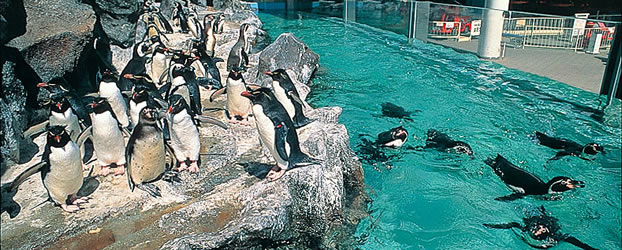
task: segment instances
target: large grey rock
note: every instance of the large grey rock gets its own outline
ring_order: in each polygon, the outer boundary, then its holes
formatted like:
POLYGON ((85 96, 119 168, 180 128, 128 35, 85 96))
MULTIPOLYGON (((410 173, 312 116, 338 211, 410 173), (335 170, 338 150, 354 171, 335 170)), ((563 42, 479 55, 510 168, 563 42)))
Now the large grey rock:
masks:
POLYGON ((241 10, 244 9, 244 5, 241 4, 239 0, 214 0, 213 3, 213 7, 218 10, 224 10, 228 8, 237 10, 241 10))
POLYGON ((4 45, 9 41, 14 38, 24 34, 26 31, 26 13, 24 7, 23 0, 0 0, 0 45, 4 45))
POLYGON ((19 49, 25 60, 35 71, 43 81, 47 81, 56 76, 62 76, 68 73, 73 73, 80 62, 84 60, 83 54, 90 49, 89 45, 91 41, 93 29, 96 21, 95 13, 89 5, 80 3, 76 0, 55 1, 39 0, 25 0, 24 4, 27 15, 27 32, 23 35, 12 40, 8 45, 19 49))
POLYGON ((270 86, 271 78, 262 73, 268 70, 273 70, 280 69, 291 70, 290 77, 296 79, 299 83, 308 84, 318 66, 319 56, 315 53, 305 44, 291 33, 283 33, 271 44, 264 49, 259 56, 259 62, 256 68, 249 70, 249 77, 254 78, 248 80, 263 86, 270 86))
POLYGON ((127 48, 132 45, 138 19, 139 13, 142 7, 141 1, 133 0, 87 0, 86 2, 93 6, 94 11, 98 17, 103 31, 110 40, 111 44, 118 45, 127 48))

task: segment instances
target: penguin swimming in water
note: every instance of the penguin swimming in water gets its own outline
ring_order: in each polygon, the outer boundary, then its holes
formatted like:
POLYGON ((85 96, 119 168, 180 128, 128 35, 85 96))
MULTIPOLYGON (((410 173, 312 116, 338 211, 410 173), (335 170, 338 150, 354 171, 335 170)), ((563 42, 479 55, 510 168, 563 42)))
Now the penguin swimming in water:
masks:
POLYGON ((397 148, 402 146, 406 141, 408 137, 408 131, 401 126, 393 128, 391 130, 383 132, 379 134, 378 135, 377 139, 375 142, 375 144, 385 147, 397 148))
MULTIPOLYGON (((226 105, 229 122, 235 123, 236 122, 240 122, 246 124, 251 107, 251 100, 242 96, 241 93, 246 91, 246 85, 241 72, 235 67, 229 74, 227 81, 227 84, 225 89, 227 94, 227 101, 226 105)), ((215 91, 212 95, 213 95, 220 91, 215 91)), ((209 99, 212 100, 213 96, 209 99)))
POLYGON ((246 49, 248 48, 248 38, 245 33, 248 29, 250 24, 244 22, 240 27, 238 40, 231 49, 228 57, 227 64, 227 71, 231 71, 235 68, 241 69, 245 69, 249 62, 249 61, 246 49))
POLYGON ((194 119, 189 110, 189 108, 182 96, 175 94, 168 100, 170 104, 168 108, 169 120, 169 127, 171 131, 171 137, 170 144, 177 159, 177 167, 179 172, 187 169, 191 172, 198 172, 200 164, 200 151, 201 147, 199 133, 194 119))
MULTIPOLYGON (((381 104, 382 115, 386 117, 388 117, 402 119, 410 121, 413 121, 411 117, 412 113, 414 112, 407 111, 406 112, 404 108, 397 105, 389 102, 386 102, 381 104)), ((416 111, 419 112, 419 110, 416 111)))
POLYGON ((94 150, 101 168, 100 175, 104 176, 114 172, 115 175, 122 175, 124 172, 124 166, 126 162, 125 157, 125 145, 123 135, 121 130, 121 126, 116 118, 112 109, 106 98, 98 97, 92 103, 88 105, 92 111, 92 124, 91 131, 94 150), (115 169, 111 171, 110 166, 115 169))
POLYGON ((148 193, 154 197, 160 197, 161 195, 159 188, 151 183, 164 175, 169 174, 173 175, 172 180, 177 180, 175 173, 166 171, 166 148, 162 131, 157 124, 158 117, 159 115, 156 110, 150 107, 146 107, 141 110, 139 121, 131 135, 126 150, 128 184, 131 191, 136 187, 148 193))
POLYGON ((304 102, 299 95, 294 84, 284 69, 278 69, 271 72, 266 70, 265 74, 269 75, 272 79, 272 88, 277 99, 281 103, 288 113, 294 124, 295 128, 300 128, 305 126, 314 121, 304 116, 303 109, 304 102))
POLYGON ((113 111, 115 116, 123 128, 130 128, 130 123, 128 115, 128 110, 126 102, 122 95, 120 90, 117 86, 117 77, 110 71, 106 70, 103 75, 101 80, 99 84, 99 91, 100 97, 106 98, 113 111))
POLYGON ((311 165, 318 161, 308 156, 301 151, 297 134, 293 124, 287 112, 276 98, 269 88, 249 87, 249 91, 242 92, 241 95, 251 100, 253 104, 252 108, 261 143, 268 148, 271 154, 276 161, 276 165, 271 169, 266 177, 269 181, 273 181, 282 177, 286 171, 299 167, 311 165))
POLYGON ((584 182, 571 179, 570 177, 559 176, 552 178, 549 182, 545 183, 541 179, 509 162, 509 161, 500 155, 499 155, 494 159, 490 158, 485 161, 486 164, 492 167, 496 175, 498 175, 505 184, 515 192, 514 194, 503 197, 496 198, 496 200, 507 201, 521 198, 526 195, 540 195, 565 192, 566 191, 585 187, 584 182))
POLYGON ((567 139, 559 138, 552 137, 540 132, 536 132, 536 137, 538 140, 539 144, 546 146, 551 148, 560 150, 554 157, 548 160, 557 160, 565 156, 575 156, 580 158, 584 160, 592 160, 591 158, 600 152, 604 152, 604 148, 600 144, 594 143, 589 143, 583 146, 573 141, 567 139))
POLYGON ((87 202, 88 198, 76 196, 83 183, 83 169, 80 148, 71 139, 64 126, 49 126, 47 134, 47 141, 41 162, 31 167, 17 177, 11 184, 11 189, 14 190, 30 176, 40 170, 43 184, 48 194, 50 200, 67 212, 74 212, 80 209, 80 204, 87 202))
POLYGON ((464 142, 460 141, 456 141, 450 138, 448 135, 434 129, 430 129, 427 133, 428 139, 427 137, 425 148, 432 148, 436 149, 440 151, 444 151, 456 153, 462 153, 471 156, 473 155, 473 151, 470 146, 470 145, 464 142))
POLYGON ((511 229, 515 228, 519 230, 519 232, 514 231, 529 245, 535 248, 544 249, 552 247, 556 245, 561 241, 565 241, 582 249, 596 249, 571 236, 560 232, 561 227, 557 223, 557 219, 547 214, 543 206, 542 206, 534 213, 524 218, 523 219, 524 226, 517 222, 513 222, 501 224, 483 224, 485 227, 497 229, 511 229))

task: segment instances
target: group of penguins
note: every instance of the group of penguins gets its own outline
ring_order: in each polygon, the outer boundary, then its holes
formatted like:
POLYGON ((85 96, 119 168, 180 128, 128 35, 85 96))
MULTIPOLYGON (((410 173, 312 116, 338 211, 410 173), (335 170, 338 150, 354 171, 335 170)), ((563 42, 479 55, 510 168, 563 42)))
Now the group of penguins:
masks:
POLYGON ((67 212, 79 211, 82 203, 88 202, 88 198, 76 195, 83 183, 83 167, 89 164, 84 150, 87 140, 92 141, 93 155, 101 169, 99 175, 126 175, 131 192, 136 187, 155 197, 161 196, 160 189, 152 183, 161 179, 172 182, 180 182, 179 171, 199 172, 201 143, 198 127, 203 123, 210 123, 226 129, 228 125, 215 118, 204 116, 203 112, 224 111, 230 123, 238 123, 249 126, 248 117, 252 114, 262 143, 275 159, 276 165, 270 169, 266 179, 273 182, 283 176, 287 170, 320 162, 301 151, 296 130, 313 122, 303 114, 303 102, 287 72, 282 69, 264 72, 273 79, 271 88, 245 83, 242 74, 249 66, 247 51, 249 46, 247 33, 250 23, 241 24, 237 43, 231 49, 227 62, 228 77, 223 85, 216 63, 224 60, 214 57, 216 42, 215 34, 223 32, 224 15, 220 13, 206 14, 202 23, 197 22, 198 14, 189 15, 178 2, 175 6, 174 18, 182 33, 193 36, 184 43, 192 45, 187 49, 172 49, 162 40, 169 40, 165 35, 174 33, 173 28, 155 6, 147 1, 142 19, 147 26, 143 40, 134 45, 132 57, 120 74, 115 73, 114 67, 101 69, 98 92, 80 97, 62 77, 37 84, 51 93, 48 104, 50 111, 49 120, 42 124, 47 134, 45 148, 41 162, 27 169, 12 182, 10 189, 16 192, 19 185, 34 173, 41 172, 42 181, 50 200, 67 212), (226 108, 203 109, 201 105, 200 87, 211 92, 210 103, 219 95, 226 92, 226 108), (146 66, 149 62, 151 67, 149 72, 146 66))
MULTIPOLYGON (((496 175, 512 190, 514 194, 494 199, 501 201, 509 201, 522 198, 527 195, 542 195, 559 193, 585 187, 584 182, 563 176, 557 176, 547 182, 515 165, 499 154, 494 158, 485 159, 485 163, 491 167, 496 175)), ((530 245, 537 248, 546 248, 554 246, 560 241, 565 241, 584 249, 595 249, 590 246, 569 235, 560 233, 560 228, 557 223, 557 219, 547 214, 543 206, 523 220, 525 225, 515 222, 500 224, 483 224, 487 227, 501 229, 507 229, 516 228, 529 236, 523 239, 530 245)), ((363 135, 360 153, 363 160, 371 164, 375 164, 374 160, 386 161, 391 160, 380 149, 384 147, 391 148, 398 148, 404 145, 408 138, 408 132, 402 125, 378 134, 375 141, 368 140, 363 135)), ((536 131, 534 138, 540 144, 560 151, 548 161, 557 160, 566 156, 574 156, 586 160, 592 160, 600 152, 604 153, 604 148, 598 143, 588 143, 583 145, 567 139, 553 137, 536 131)), ((473 151, 468 143, 455 140, 446 134, 432 128, 428 132, 425 146, 408 147, 415 150, 432 149, 450 153, 465 154, 473 157, 473 151)), ((412 112, 406 111, 401 107, 392 103, 382 103, 382 116, 408 120, 412 120, 411 116, 412 112)))

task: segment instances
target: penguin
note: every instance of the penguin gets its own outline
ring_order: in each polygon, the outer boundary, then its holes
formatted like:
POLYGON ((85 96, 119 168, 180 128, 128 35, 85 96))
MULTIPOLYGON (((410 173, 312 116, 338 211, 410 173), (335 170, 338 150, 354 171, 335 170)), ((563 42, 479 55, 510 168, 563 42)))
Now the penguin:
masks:
POLYGON ((189 107, 182 96, 175 94, 169 98, 168 118, 171 137, 170 144, 177 160, 177 167, 179 172, 187 169, 191 172, 197 173, 200 165, 200 151, 201 147, 199 133, 193 117, 189 111, 189 107))
POLYGON ((155 197, 162 197, 159 188, 151 183, 161 177, 166 172, 166 148, 162 131, 157 124, 159 114, 152 107, 145 107, 140 112, 140 117, 138 123, 129 139, 126 152, 127 166, 127 175, 129 188, 133 192, 135 187, 140 189, 155 197))
POLYGON ((215 33, 214 31, 215 21, 213 16, 211 15, 206 15, 203 20, 203 25, 204 29, 202 38, 201 39, 205 46, 204 49, 207 55, 211 57, 214 56, 216 41, 215 33))
POLYGON ((73 142, 77 142, 78 137, 81 132, 81 130, 78 118, 70 104, 64 94, 59 93, 52 96, 52 102, 50 107, 49 126, 64 126, 73 142))
POLYGON ((81 209, 80 204, 88 202, 88 198, 76 196, 83 183, 83 169, 80 149, 71 139, 64 126, 48 126, 45 148, 41 162, 31 167, 19 175, 11 184, 11 190, 17 190, 18 186, 25 181, 28 177, 40 171, 43 185, 47 191, 49 200, 50 200, 67 212, 75 212, 81 209))
POLYGON ((191 34, 197 39, 200 39, 202 35, 202 29, 200 24, 195 13, 190 13, 189 12, 187 20, 187 25, 191 34))
POLYGON ((180 26, 182 34, 183 33, 188 33, 189 31, 188 23, 186 14, 181 4, 182 3, 176 2, 175 7, 172 14, 173 14, 173 18, 172 18, 175 24, 180 26))
POLYGON ((225 17, 224 13, 220 13, 216 18, 215 21, 216 23, 214 27, 215 27, 215 30, 216 34, 222 34, 222 33, 224 30, 225 17))
MULTIPOLYGON (((143 75, 147 73, 145 65, 147 61, 147 57, 146 54, 149 48, 149 46, 144 42, 140 42, 134 46, 132 59, 128 62, 122 71, 121 76, 128 74, 139 75, 143 75)), ((123 92, 127 91, 131 91, 133 86, 131 80, 124 78, 119 79, 118 88, 123 92)))
POLYGON ((466 142, 452 140, 448 135, 438 131, 434 129, 430 129, 427 133, 427 137, 425 148, 432 148, 443 151, 466 154, 472 157, 473 151, 468 143, 464 143, 466 142))
MULTIPOLYGON (((246 91, 246 85, 241 72, 237 71, 237 68, 231 71, 228 76, 226 88, 225 88, 227 95, 227 100, 226 105, 227 115, 231 123, 241 122, 242 124, 246 124, 251 107, 251 100, 240 95, 242 92, 246 91)), ((211 95, 213 96, 218 90, 211 95)))
POLYGON ((98 97, 88 106, 92 111, 92 124, 91 131, 94 150, 101 168, 100 175, 104 176, 114 172, 115 175, 121 175, 125 172, 123 167, 126 163, 125 156, 125 147, 124 140, 120 125, 111 107, 106 98, 98 97), (110 166, 115 169, 111 171, 110 166))
POLYGON ((561 228, 558 224, 558 219, 548 215, 543 206, 540 206, 537 211, 523 218, 524 226, 517 222, 513 222, 501 224, 482 224, 486 227, 496 229, 511 229, 515 228, 519 230, 521 234, 520 237, 529 245, 535 248, 544 249, 552 247, 556 245, 561 241, 565 241, 582 249, 596 249, 572 236, 560 232, 561 228))
POLYGON ((190 66, 183 67, 183 77, 188 89, 190 96, 190 102, 188 106, 191 111, 191 115, 202 115, 202 108, 200 92, 199 87, 199 83, 194 72, 194 68, 190 66))
POLYGON ((70 104, 78 118, 83 124, 83 126, 91 126, 91 121, 88 110, 86 109, 86 105, 85 98, 77 95, 75 91, 69 87, 69 85, 64 78, 60 77, 56 77, 47 82, 42 82, 37 84, 37 87, 44 88, 50 92, 54 95, 64 96, 70 104))
POLYGON ((565 156, 575 156, 581 159, 586 160, 592 160, 593 157, 600 152, 605 153, 603 148, 600 144, 594 143, 589 143, 583 146, 573 141, 567 139, 559 138, 552 137, 540 132, 536 132, 536 137, 539 143, 550 148, 561 150, 552 158, 548 161, 557 160, 565 156))
POLYGON ((413 121, 411 117, 412 113, 414 112, 407 111, 406 112, 404 108, 397 105, 389 102, 386 102, 381 104, 382 115, 386 117, 388 117, 402 119, 410 121, 413 121))
POLYGON ((583 181, 579 181, 563 176, 559 176, 552 178, 549 182, 545 183, 541 179, 509 162, 509 161, 500 155, 499 155, 494 159, 490 158, 485 161, 486 164, 492 167, 496 175, 498 175, 505 184, 515 192, 514 194, 503 197, 496 198, 496 200, 507 201, 521 198, 526 195, 539 195, 559 193, 578 188, 586 187, 583 181))
POLYGON ((309 124, 314 121, 304 116, 303 109, 304 102, 299 95, 294 84, 284 69, 278 69, 271 72, 266 70, 265 74, 269 75, 272 79, 272 88, 277 99, 281 103, 288 113, 294 124, 295 128, 300 128, 309 124))
POLYGON ((190 91, 187 83, 184 77, 185 67, 184 65, 176 63, 171 66, 170 75, 171 73, 171 81, 170 88, 165 97, 165 100, 169 100, 170 96, 174 94, 178 94, 182 96, 187 103, 191 103, 190 95, 190 91))
POLYGON ((245 23, 240 26, 239 35, 238 41, 234 45, 231 50, 228 57, 227 64, 227 71, 232 71, 234 68, 243 69, 247 66, 249 61, 246 49, 248 46, 248 38, 245 34, 249 27, 249 23, 245 23))
POLYGON ((128 110, 126 102, 122 95, 120 90, 117 86, 117 77, 113 73, 109 71, 105 71, 99 84, 99 93, 100 97, 106 98, 113 111, 116 118, 123 128, 127 128, 130 127, 130 123, 128 115, 128 110))
POLYGON ((202 86, 210 90, 213 89, 221 89, 222 87, 220 72, 216 64, 216 63, 225 61, 223 59, 210 56, 205 52, 205 48, 200 41, 193 42, 193 47, 196 51, 198 56, 198 61, 193 62, 191 66, 198 70, 195 71, 197 78, 202 82, 206 82, 202 86))
POLYGON ((265 88, 257 86, 239 94, 251 100, 253 104, 252 108, 261 143, 268 148, 271 154, 276 161, 276 165, 271 169, 266 177, 269 181, 273 181, 282 177, 286 171, 290 170, 296 167, 301 167, 314 164, 318 161, 303 153, 300 148, 298 137, 295 130, 294 125, 285 109, 276 98, 269 88, 265 88))
POLYGON ((168 63, 169 65, 169 61, 167 58, 166 52, 168 52, 168 48, 166 48, 161 42, 153 48, 151 60, 151 77, 158 88, 161 86, 160 79, 166 70, 168 63))
POLYGON ((391 130, 380 133, 377 138, 375 144, 382 147, 386 147, 397 148, 402 146, 406 141, 408 137, 408 131, 401 126, 400 126, 391 129, 391 130))
POLYGON ((147 106, 149 95, 149 91, 152 90, 148 86, 140 84, 142 85, 135 85, 134 91, 130 99, 129 104, 129 109, 131 124, 135 127, 136 124, 138 124, 140 110, 141 110, 147 106))

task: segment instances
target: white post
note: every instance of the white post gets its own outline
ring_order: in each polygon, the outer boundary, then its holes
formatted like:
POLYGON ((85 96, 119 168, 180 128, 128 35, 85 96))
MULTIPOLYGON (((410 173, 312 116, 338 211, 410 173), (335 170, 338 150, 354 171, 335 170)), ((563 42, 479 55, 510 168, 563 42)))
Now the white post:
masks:
POLYGON ((503 13, 504 10, 508 10, 509 4, 509 0, 487 0, 485 6, 488 9, 484 10, 481 31, 478 44, 478 55, 482 58, 499 58, 501 54, 501 46, 503 27, 504 20, 503 13))

